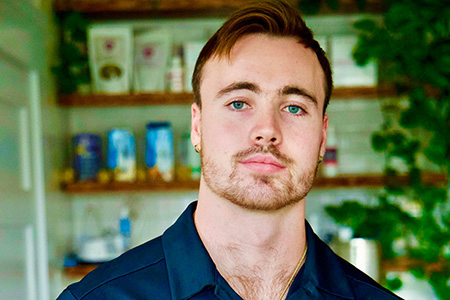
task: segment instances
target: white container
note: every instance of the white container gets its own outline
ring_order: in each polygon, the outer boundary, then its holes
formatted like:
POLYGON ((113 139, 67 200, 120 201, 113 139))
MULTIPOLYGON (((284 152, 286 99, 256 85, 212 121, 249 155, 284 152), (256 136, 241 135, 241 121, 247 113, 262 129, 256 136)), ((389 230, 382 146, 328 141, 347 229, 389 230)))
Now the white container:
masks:
POLYGON ((171 46, 169 33, 162 29, 148 29, 135 32, 135 46, 134 87, 135 92, 141 93, 165 90, 165 75, 168 69, 168 60, 170 56, 170 52, 171 46))
POLYGON ((357 36, 353 35, 342 35, 338 36, 332 36, 329 41, 331 59, 331 63, 333 71, 333 79, 335 88, 336 87, 355 86, 377 86, 377 68, 375 62, 370 62, 366 65, 362 67, 357 65, 352 56, 353 50, 357 42, 357 36))
POLYGON ((353 238, 350 242, 350 262, 359 269, 368 275, 375 280, 379 282, 380 276, 380 259, 378 247, 378 243, 376 240, 361 238, 353 238))
POLYGON ((190 42, 184 43, 183 47, 184 47, 185 69, 185 83, 184 87, 186 91, 191 91, 193 90, 191 82, 195 66, 196 63, 199 55, 202 49, 206 43, 206 41, 201 41, 197 42, 190 42))
POLYGON ((108 261, 117 257, 123 253, 126 249, 124 247, 124 238, 118 234, 113 236, 99 237, 93 237, 88 239, 84 241, 77 253, 78 259, 83 262, 96 263, 100 263, 108 261))
POLYGON ((133 61, 133 32, 131 27, 123 25, 95 24, 88 28, 89 61, 94 93, 108 94, 121 93, 129 93, 131 88, 133 61))
POLYGON ((180 53, 175 53, 172 58, 170 73, 170 84, 169 88, 171 92, 182 92, 184 89, 184 71, 182 58, 180 53))

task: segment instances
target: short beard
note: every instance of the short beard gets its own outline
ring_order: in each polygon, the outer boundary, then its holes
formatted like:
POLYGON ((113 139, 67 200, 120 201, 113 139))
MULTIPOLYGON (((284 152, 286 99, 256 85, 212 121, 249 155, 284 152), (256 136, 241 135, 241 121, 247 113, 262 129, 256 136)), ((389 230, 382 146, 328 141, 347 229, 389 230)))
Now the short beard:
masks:
POLYGON ((208 157, 202 153, 201 157, 202 169, 202 175, 208 188, 217 195, 228 200, 234 204, 249 210, 270 212, 275 211, 299 202, 306 197, 311 188, 317 172, 318 163, 303 172, 295 183, 293 173, 294 161, 284 155, 273 145, 267 146, 256 146, 233 155, 232 160, 232 173, 228 176, 208 157), (238 164, 248 156, 257 153, 269 153, 279 160, 289 171, 289 176, 282 178, 276 175, 264 174, 247 175, 239 174, 237 170, 238 164))

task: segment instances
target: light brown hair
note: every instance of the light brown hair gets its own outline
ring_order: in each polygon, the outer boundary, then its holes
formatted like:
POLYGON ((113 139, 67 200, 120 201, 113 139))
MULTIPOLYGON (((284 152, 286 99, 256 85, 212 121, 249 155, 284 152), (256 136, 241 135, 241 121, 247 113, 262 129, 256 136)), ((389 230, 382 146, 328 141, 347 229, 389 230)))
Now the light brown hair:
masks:
POLYGON ((192 84, 196 102, 201 109, 201 102, 200 87, 202 79, 202 70, 206 62, 213 57, 229 56, 233 47, 239 39, 246 35, 253 34, 265 34, 278 37, 292 37, 297 38, 299 43, 314 51, 324 72, 325 84, 324 114, 328 105, 332 90, 332 76, 329 62, 324 52, 317 41, 315 40, 311 31, 306 25, 299 13, 299 11, 283 0, 265 0, 253 2, 242 8, 234 12, 231 16, 208 41, 203 48, 197 60, 192 79, 192 84))

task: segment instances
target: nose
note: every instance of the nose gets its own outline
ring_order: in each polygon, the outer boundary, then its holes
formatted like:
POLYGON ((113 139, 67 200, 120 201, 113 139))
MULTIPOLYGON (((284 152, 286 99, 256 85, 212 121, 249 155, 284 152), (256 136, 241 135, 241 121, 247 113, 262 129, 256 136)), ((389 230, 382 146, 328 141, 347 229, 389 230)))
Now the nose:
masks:
POLYGON ((263 145, 261 146, 272 144, 276 146, 281 143, 281 133, 279 121, 279 118, 275 110, 273 108, 269 109, 266 109, 255 114, 255 118, 254 123, 251 129, 250 138, 253 143, 257 145, 263 145))

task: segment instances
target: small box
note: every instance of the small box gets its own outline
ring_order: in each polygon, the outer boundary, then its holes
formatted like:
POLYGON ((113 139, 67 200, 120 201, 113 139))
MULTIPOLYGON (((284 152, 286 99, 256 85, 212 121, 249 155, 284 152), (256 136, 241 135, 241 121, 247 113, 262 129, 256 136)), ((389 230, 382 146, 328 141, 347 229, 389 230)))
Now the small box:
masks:
POLYGON ((131 88, 133 61, 133 32, 131 26, 121 25, 95 24, 88 29, 88 38, 89 60, 91 75, 93 82, 93 89, 94 93, 109 94, 113 94, 120 93, 124 94, 129 93, 131 88))
POLYGON ((108 132, 107 147, 107 164, 108 168, 114 171, 114 179, 117 181, 136 181, 136 152, 135 139, 133 134, 131 131, 124 129, 113 129, 108 132))
POLYGON ((170 55, 171 46, 169 34, 168 32, 162 29, 148 29, 135 32, 135 46, 134 85, 135 92, 165 91, 165 75, 167 72, 168 66, 168 62, 170 55))

